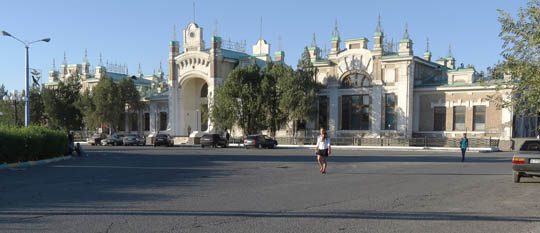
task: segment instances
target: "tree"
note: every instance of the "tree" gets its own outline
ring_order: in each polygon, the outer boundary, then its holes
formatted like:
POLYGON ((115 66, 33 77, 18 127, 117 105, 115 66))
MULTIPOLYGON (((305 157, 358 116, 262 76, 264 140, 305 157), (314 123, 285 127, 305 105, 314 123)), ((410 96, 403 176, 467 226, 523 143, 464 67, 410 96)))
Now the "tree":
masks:
POLYGON ((119 124, 120 117, 124 111, 125 106, 122 102, 121 98, 118 97, 119 93, 119 89, 117 85, 109 78, 105 77, 100 79, 93 91, 93 101, 95 105, 95 109, 96 119, 101 123, 107 124, 108 128, 116 130, 116 129, 119 124))
POLYGON ((294 75, 294 70, 290 67, 282 63, 268 63, 268 64, 263 73, 263 77, 261 85, 261 94, 266 98, 263 98, 263 109, 265 113, 266 119, 266 125, 268 128, 271 136, 275 136, 276 131, 282 126, 286 123, 287 117, 284 113, 280 107, 280 101, 282 97, 282 92, 284 91, 278 84, 280 79, 293 79, 294 75))
POLYGON ((231 128, 235 124, 241 127, 245 135, 255 133, 265 128, 265 115, 261 114, 263 109, 262 102, 265 97, 261 95, 261 78, 260 69, 254 64, 244 68, 235 68, 229 75, 223 86, 217 90, 215 95, 211 113, 216 126, 222 128, 231 128))
POLYGON ((306 47, 299 61, 297 70, 294 74, 294 77, 283 76, 278 81, 278 85, 282 92, 280 100, 280 109, 288 118, 289 122, 293 121, 293 136, 296 136, 298 122, 311 120, 316 113, 317 93, 321 86, 316 81, 317 69, 312 65, 307 47, 306 47))
POLYGON ((67 130, 76 129, 80 129, 82 126, 82 114, 75 104, 79 101, 81 85, 79 81, 79 77, 72 77, 63 82, 59 82, 57 87, 53 88, 47 88, 43 89, 43 100, 44 110, 48 125, 53 128, 62 128, 67 130))
POLYGON ((46 122, 45 109, 42 95, 43 89, 40 89, 39 86, 33 86, 30 90, 30 123, 33 124, 40 125, 44 125, 46 122))
POLYGON ((540 109, 540 26, 540 1, 536 0, 528 2, 526 7, 520 9, 515 20, 508 12, 499 9, 499 21, 501 25, 501 31, 500 36, 504 42, 502 54, 504 60, 500 66, 506 75, 510 75, 510 78, 505 80, 498 88, 511 89, 511 98, 505 99, 498 97, 500 107, 511 107, 517 114, 537 114, 540 109))
POLYGON ((141 97, 139 91, 137 90, 133 81, 131 78, 127 78, 129 79, 124 79, 119 82, 118 85, 119 94, 120 102, 124 104, 127 106, 129 111, 137 111, 141 109, 142 107, 141 97))
POLYGON ((83 116, 83 124, 84 124, 86 128, 94 129, 100 127, 100 123, 98 117, 96 113, 96 106, 94 102, 92 93, 87 89, 81 94, 81 96, 79 100, 76 104, 77 107, 81 112, 83 116))

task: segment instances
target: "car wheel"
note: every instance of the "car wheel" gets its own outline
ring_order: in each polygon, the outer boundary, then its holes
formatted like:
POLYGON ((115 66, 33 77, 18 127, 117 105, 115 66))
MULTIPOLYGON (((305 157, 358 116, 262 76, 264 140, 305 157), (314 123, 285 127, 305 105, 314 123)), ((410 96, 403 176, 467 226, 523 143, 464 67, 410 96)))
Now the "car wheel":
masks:
POLYGON ((513 179, 514 183, 519 183, 520 181, 521 176, 520 176, 518 172, 513 172, 513 179))

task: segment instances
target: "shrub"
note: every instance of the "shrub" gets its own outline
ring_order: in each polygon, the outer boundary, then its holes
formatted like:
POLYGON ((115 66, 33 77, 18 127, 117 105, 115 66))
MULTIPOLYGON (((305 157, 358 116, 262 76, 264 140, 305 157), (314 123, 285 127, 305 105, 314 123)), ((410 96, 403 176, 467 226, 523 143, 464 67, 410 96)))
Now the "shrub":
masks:
POLYGON ((58 130, 54 130, 38 126, 31 126, 27 128, 20 128, 8 126, 0 126, 0 163, 8 163, 29 161, 34 160, 38 160, 56 157, 66 154, 68 141, 66 132, 58 130))

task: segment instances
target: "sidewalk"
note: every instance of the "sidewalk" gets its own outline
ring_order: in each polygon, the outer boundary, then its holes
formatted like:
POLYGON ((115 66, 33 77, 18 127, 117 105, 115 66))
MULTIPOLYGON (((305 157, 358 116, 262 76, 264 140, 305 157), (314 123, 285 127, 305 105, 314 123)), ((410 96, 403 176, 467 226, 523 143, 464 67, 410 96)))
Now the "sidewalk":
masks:
POLYGON ((34 166, 47 164, 64 160, 67 160, 72 158, 72 156, 60 156, 62 157, 58 157, 47 159, 35 161, 31 161, 14 163, 7 164, 7 163, 0 164, 0 170, 5 169, 27 168, 34 166))
MULTIPOLYGON (((403 146, 350 146, 336 145, 332 145, 332 148, 338 149, 349 150, 371 150, 394 151, 445 151, 460 152, 460 148, 454 147, 425 147, 403 146)), ((498 148, 478 147, 473 148, 469 148, 469 152, 499 152, 500 150, 498 148)), ((279 145, 276 147, 285 149, 304 148, 313 148, 315 145, 279 145)), ((200 145, 184 144, 176 144, 173 146, 177 147, 196 148, 200 148, 200 145)), ((233 143, 229 143, 228 147, 243 147, 243 144, 233 143)), ((81 145, 89 145, 84 142, 80 142, 81 145)))

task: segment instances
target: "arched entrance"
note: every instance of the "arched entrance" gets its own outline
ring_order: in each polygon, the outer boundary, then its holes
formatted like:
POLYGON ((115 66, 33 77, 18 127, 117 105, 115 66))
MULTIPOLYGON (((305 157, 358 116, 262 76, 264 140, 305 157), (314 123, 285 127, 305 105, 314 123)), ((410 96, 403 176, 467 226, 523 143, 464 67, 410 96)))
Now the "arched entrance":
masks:
POLYGON ((183 130, 189 134, 194 131, 201 131, 205 132, 208 131, 208 117, 209 119, 208 110, 208 84, 203 78, 199 78, 195 77, 184 80, 181 86, 181 91, 182 107, 181 112, 183 115, 184 124, 183 124, 185 128, 183 130))

